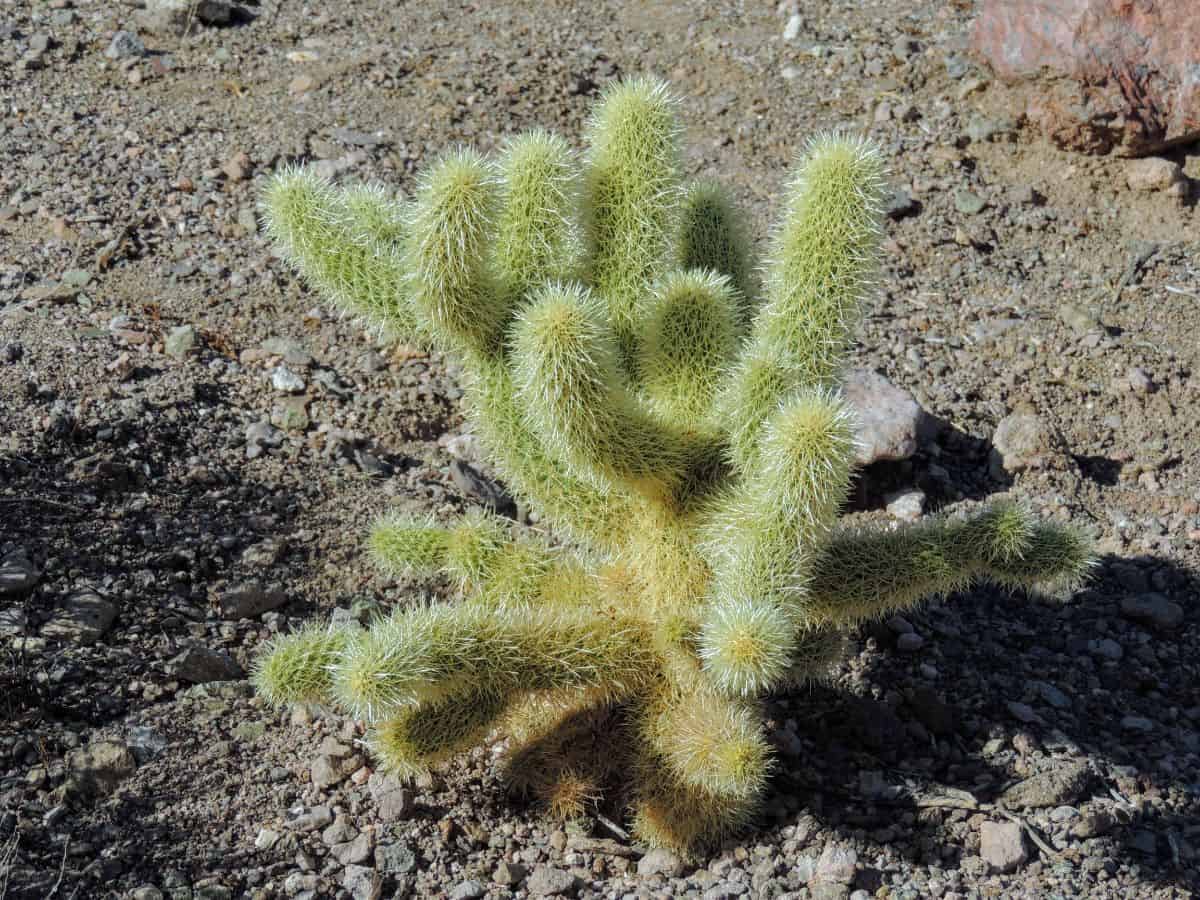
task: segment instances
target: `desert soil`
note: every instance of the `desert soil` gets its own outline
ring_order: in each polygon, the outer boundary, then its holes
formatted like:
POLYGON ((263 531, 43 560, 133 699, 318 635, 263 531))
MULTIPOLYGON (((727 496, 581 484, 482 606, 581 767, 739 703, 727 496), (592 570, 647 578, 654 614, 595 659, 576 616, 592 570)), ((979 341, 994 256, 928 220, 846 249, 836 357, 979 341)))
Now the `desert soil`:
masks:
MULTIPOLYGON (((1067 155, 1041 141, 966 49, 972 5, 921 0, 839 0, 793 6, 719 0, 680 2, 270 2, 240 7, 227 25, 195 21, 186 37, 150 26, 137 6, 92 0, 6 4, 0 45, 0 896, 173 898, 576 895, 602 897, 1187 897, 1200 887, 1200 579, 1200 211, 1191 192, 1130 189, 1128 160, 1067 155), (868 306, 854 360, 912 392, 938 423, 910 459, 865 472, 853 517, 887 521, 885 492, 921 490, 927 511, 965 508, 1004 494, 1094 534, 1104 555, 1092 581, 1063 605, 980 587, 854 634, 853 653, 828 686, 770 701, 779 765, 765 813, 741 838, 696 859, 644 852, 599 818, 563 828, 506 794, 490 744, 405 787, 371 772, 358 725, 318 709, 270 710, 243 678, 264 639, 316 614, 363 617, 441 588, 378 577, 366 563, 361 538, 373 515, 398 505, 450 518, 489 498, 452 455, 469 456, 453 365, 380 339, 332 313, 273 253, 256 220, 256 193, 277 166, 307 160, 343 180, 380 180, 404 192, 434 155, 460 142, 491 151, 506 135, 540 124, 578 141, 588 107, 606 80, 643 71, 668 77, 683 100, 689 174, 718 176, 731 185, 764 235, 793 156, 819 128, 866 130, 884 149, 892 181, 881 288, 868 306), (998 465, 992 434, 1014 412, 1035 453, 998 465)), ((1184 147, 1172 159, 1200 179, 1200 156, 1184 147)))

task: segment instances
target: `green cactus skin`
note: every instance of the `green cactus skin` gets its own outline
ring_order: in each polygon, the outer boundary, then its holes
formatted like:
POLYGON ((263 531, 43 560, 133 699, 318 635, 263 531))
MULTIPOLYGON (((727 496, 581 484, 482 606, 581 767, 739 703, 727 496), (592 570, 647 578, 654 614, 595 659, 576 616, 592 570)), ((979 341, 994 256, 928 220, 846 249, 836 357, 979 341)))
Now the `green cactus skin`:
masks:
POLYGON ((710 183, 681 186, 676 103, 662 82, 638 77, 606 89, 588 128, 589 150, 578 160, 561 139, 539 131, 509 141, 495 161, 458 149, 433 166, 408 206, 395 205, 376 189, 341 191, 301 169, 281 172, 263 197, 269 228, 287 258, 340 307, 430 341, 462 359, 468 412, 507 483, 568 540, 566 547, 478 512, 447 528, 421 518, 382 517, 367 541, 374 562, 390 575, 449 577, 461 599, 400 610, 363 631, 310 626, 266 646, 254 674, 260 693, 272 702, 328 701, 371 724, 370 744, 383 767, 407 777, 501 731, 508 737, 507 778, 563 818, 579 816, 598 803, 626 806, 639 840, 686 850, 718 841, 748 824, 759 810, 773 762, 759 699, 768 692, 822 678, 842 656, 851 627, 986 580, 1015 589, 1068 593, 1085 577, 1093 556, 1084 536, 1002 503, 965 518, 936 518, 899 530, 844 529, 836 525, 853 467, 854 424, 838 388, 860 309, 874 285, 880 234, 881 160, 869 143, 830 135, 810 142, 790 182, 759 289, 742 216, 722 189, 710 183))

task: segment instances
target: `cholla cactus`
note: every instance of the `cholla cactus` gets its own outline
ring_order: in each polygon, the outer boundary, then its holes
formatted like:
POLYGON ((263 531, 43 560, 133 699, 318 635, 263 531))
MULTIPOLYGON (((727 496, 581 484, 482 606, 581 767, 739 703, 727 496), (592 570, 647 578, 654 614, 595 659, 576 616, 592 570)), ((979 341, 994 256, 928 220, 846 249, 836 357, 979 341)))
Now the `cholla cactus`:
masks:
POLYGON ((602 798, 628 805, 636 835, 647 844, 689 848, 721 838, 755 815, 773 760, 758 702, 765 693, 822 676, 839 656, 848 628, 986 578, 1014 588, 1068 588, 1082 576, 1091 558, 1082 537, 1004 504, 963 520, 938 520, 896 531, 838 530, 835 520, 851 479, 856 426, 839 392, 839 376, 863 301, 874 285, 883 183, 880 156, 862 140, 829 136, 812 139, 791 181, 759 285, 739 214, 722 187, 682 184, 675 102, 659 81, 633 78, 607 89, 589 126, 589 149, 581 162, 559 137, 537 132, 513 139, 494 162, 463 149, 430 168, 411 203, 397 205, 379 190, 338 191, 310 172, 289 169, 275 178, 264 199, 270 231, 290 260, 340 307, 386 327, 431 341, 462 359, 471 413, 503 476, 557 531, 517 534, 494 516, 469 516, 454 527, 389 515, 378 522, 368 542, 375 561, 387 572, 450 574, 462 588, 462 600, 404 609, 362 631, 313 626, 273 642, 260 658, 256 683, 269 701, 327 701, 372 724, 370 743, 382 767, 407 777, 479 741, 498 726, 509 742, 509 775, 561 816, 579 815, 602 798))

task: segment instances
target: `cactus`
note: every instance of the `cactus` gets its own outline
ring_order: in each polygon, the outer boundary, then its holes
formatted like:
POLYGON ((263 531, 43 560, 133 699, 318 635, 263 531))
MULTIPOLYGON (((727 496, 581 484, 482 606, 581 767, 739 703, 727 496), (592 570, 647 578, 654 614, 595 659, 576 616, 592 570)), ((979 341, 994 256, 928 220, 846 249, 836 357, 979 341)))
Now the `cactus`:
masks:
POLYGON ((471 416, 507 483, 557 528, 553 537, 476 513, 451 528, 418 518, 384 516, 370 534, 369 553, 386 573, 450 575, 461 599, 400 609, 367 630, 308 627, 267 646, 255 670, 259 690, 273 703, 324 700, 371 724, 370 745, 384 768, 408 777, 482 740, 494 729, 507 736, 511 782, 541 798, 555 815, 576 816, 602 801, 626 805, 637 837, 647 844, 687 849, 719 840, 753 819, 768 783, 773 758, 759 704, 765 694, 823 676, 842 653, 845 632, 857 624, 988 579, 1009 588, 1070 590, 1092 561, 1083 537, 1003 503, 966 518, 936 518, 903 530, 848 530, 836 524, 852 475, 855 425, 838 385, 861 306, 875 282, 883 171, 878 152, 863 140, 825 135, 810 142, 789 185, 761 279, 756 278, 742 217, 719 184, 682 182, 675 101, 663 83, 642 77, 611 85, 599 102, 582 160, 561 139, 540 131, 515 139, 494 162, 466 149, 453 152, 429 169, 411 202, 399 206, 378 189, 341 192, 302 168, 280 172, 264 196, 269 229, 289 259, 342 309, 435 345, 461 359, 471 416))

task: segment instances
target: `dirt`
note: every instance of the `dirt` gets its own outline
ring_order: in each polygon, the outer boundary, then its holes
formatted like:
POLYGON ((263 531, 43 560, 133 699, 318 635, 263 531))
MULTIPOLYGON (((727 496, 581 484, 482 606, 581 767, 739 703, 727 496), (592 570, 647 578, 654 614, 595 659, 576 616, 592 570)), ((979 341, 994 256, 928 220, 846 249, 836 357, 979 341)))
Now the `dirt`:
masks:
POLYGON ((1131 191, 1126 160, 1063 154, 1021 125, 1017 103, 966 55, 971 4, 884 0, 804 5, 790 40, 792 8, 727 2, 384 3, 244 5, 226 28, 195 23, 187 36, 143 28, 133 5, 57 0, 11 8, 0 35, 0 503, 0 897, 510 896, 561 883, 580 897, 1192 896, 1200 844, 1200 614, 1200 262, 1200 152, 1182 147, 1171 157, 1191 180, 1185 193, 1131 191), (273 253, 254 221, 257 190, 285 162, 317 162, 346 180, 379 180, 407 192, 424 164, 458 142, 492 150, 505 135, 543 124, 576 141, 594 95, 608 79, 645 70, 671 79, 687 124, 687 172, 726 180, 764 236, 792 159, 818 129, 866 130, 883 148, 894 189, 880 290, 867 309, 854 362, 910 390, 940 424, 912 459, 866 472, 853 516, 885 521, 885 491, 919 487, 929 509, 966 507, 1003 493, 1094 533, 1104 555, 1090 584, 1062 605, 981 588, 863 630, 830 686, 770 701, 780 761, 765 814, 740 840, 689 861, 646 856, 600 818, 566 830, 505 792, 492 744, 449 764, 427 783, 382 786, 357 744, 359 726, 315 709, 269 711, 241 678, 265 638, 317 614, 365 615, 443 587, 384 579, 368 567, 361 538, 376 513, 399 504, 450 518, 481 501, 452 476, 451 439, 463 431, 454 366, 338 320, 273 253), (990 439, 999 421, 1032 410, 1059 447, 1052 465, 1015 474, 998 466, 990 439), (981 844, 984 822, 1010 823, 1022 825, 1009 858, 981 844), (120 28, 138 33, 148 53, 117 61, 104 55, 120 28), (273 608, 241 619, 227 610, 259 593, 273 608), (279 365, 305 382, 293 395, 272 386, 279 365), (168 355, 183 325, 195 329, 190 351, 168 355), (1070 770, 1072 778, 1035 782, 1031 807, 1026 778, 1070 770))

